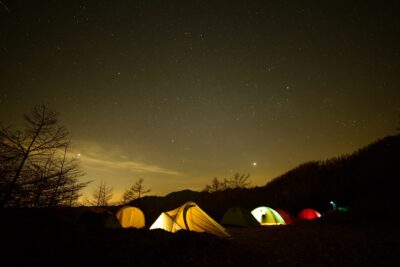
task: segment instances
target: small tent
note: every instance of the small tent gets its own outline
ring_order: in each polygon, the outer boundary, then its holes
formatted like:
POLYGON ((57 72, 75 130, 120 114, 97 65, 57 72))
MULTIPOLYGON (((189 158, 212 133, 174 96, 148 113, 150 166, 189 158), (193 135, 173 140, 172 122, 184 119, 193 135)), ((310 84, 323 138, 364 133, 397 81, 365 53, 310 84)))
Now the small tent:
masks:
POLYGON ((340 212, 348 212, 350 209, 347 207, 340 207, 340 206, 336 209, 340 212))
POLYGON ((250 227, 259 226, 260 224, 251 213, 247 209, 240 207, 233 207, 226 211, 222 218, 221 223, 223 225, 229 226, 250 227))
POLYGON ((282 218, 280 214, 273 209, 268 207, 262 206, 255 209, 251 212, 252 214, 257 220, 262 225, 284 225, 285 223, 284 219, 282 218))
POLYGON ((293 223, 293 219, 291 215, 289 213, 282 209, 275 209, 275 211, 279 213, 284 220, 285 222, 285 224, 289 224, 293 223))
POLYGON ((223 226, 220 225, 201 209, 196 203, 189 201, 183 205, 171 211, 165 212, 162 213, 151 226, 150 229, 163 229, 167 231, 175 233, 180 230, 186 230, 200 232, 205 232, 216 235, 222 237, 230 237, 230 235, 223 226))
POLYGON ((332 210, 334 211, 345 212, 349 211, 349 208, 347 207, 342 207, 337 205, 335 201, 330 201, 330 203, 332 206, 332 210))
POLYGON ((116 214, 116 216, 120 223, 123 228, 143 228, 145 225, 145 218, 143 212, 138 208, 130 206, 122 206, 124 207, 120 208, 116 214))
POLYGON ((84 226, 92 228, 121 228, 121 225, 116 217, 109 211, 103 208, 96 207, 92 207, 82 212, 82 214, 77 218, 77 223, 84 226))
POLYGON ((298 214, 298 219, 303 220, 313 220, 313 219, 321 217, 321 214, 317 211, 313 209, 309 208, 308 208, 301 210, 298 214))

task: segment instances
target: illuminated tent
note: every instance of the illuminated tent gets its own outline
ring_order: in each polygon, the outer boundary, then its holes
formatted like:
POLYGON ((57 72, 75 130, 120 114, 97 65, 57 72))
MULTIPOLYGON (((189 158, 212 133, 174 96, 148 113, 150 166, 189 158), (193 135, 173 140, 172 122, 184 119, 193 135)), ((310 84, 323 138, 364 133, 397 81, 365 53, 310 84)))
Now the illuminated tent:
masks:
POLYGON ((120 208, 116 214, 116 216, 120 223, 123 228, 143 228, 145 225, 145 218, 143 212, 138 208, 130 206, 125 206, 121 208, 120 208))
POLYGON ((248 227, 259 226, 260 224, 251 213, 247 209, 240 207, 233 207, 226 211, 221 221, 222 226, 223 225, 235 226, 244 227, 248 227))
POLYGON ((262 206, 253 210, 251 213, 257 220, 261 225, 281 225, 285 224, 285 222, 281 215, 273 209, 268 207, 262 206))
POLYGON ((225 229, 202 210, 196 203, 190 201, 179 207, 169 212, 163 212, 157 219, 149 229, 163 229, 170 232, 174 233, 180 230, 186 230, 200 232, 205 232, 216 235, 220 237, 230 237, 230 235, 225 229))
POLYGON ((347 207, 342 207, 337 205, 335 201, 330 201, 330 203, 332 206, 332 210, 334 211, 345 212, 349 211, 349 208, 347 207))
POLYGON ((298 219, 305 220, 313 220, 313 219, 321 217, 321 214, 317 211, 313 209, 309 208, 308 208, 301 210, 298 214, 298 219))
POLYGON ((279 209, 275 209, 275 211, 279 213, 280 216, 284 219, 285 223, 285 224, 289 224, 293 223, 293 219, 291 215, 287 212, 285 210, 279 209))
POLYGON ((349 208, 347 207, 340 207, 340 206, 336 209, 340 212, 348 212, 349 210, 349 208))

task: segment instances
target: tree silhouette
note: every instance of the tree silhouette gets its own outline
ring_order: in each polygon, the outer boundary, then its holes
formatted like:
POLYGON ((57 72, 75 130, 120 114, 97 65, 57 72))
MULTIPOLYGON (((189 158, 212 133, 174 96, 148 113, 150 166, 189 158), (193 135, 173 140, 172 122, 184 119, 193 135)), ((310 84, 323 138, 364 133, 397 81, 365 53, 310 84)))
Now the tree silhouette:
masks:
POLYGON ((112 190, 113 192, 113 188, 108 186, 106 182, 105 181, 101 181, 100 186, 99 184, 95 190, 94 190, 92 195, 94 200, 90 202, 89 203, 96 206, 108 206, 111 199, 113 195, 112 190))
POLYGON ((144 194, 148 193, 152 190, 150 189, 145 189, 143 185, 144 180, 141 177, 133 186, 126 190, 124 194, 122 199, 122 203, 127 203, 133 200, 138 199, 144 194))
POLYGON ((239 175, 241 174, 237 173, 235 175, 228 180, 227 181, 228 187, 231 188, 248 188, 252 185, 251 184, 248 180, 250 176, 250 174, 245 174, 239 175))
POLYGON ((214 177, 211 183, 211 185, 206 185, 204 191, 212 193, 210 192, 213 192, 222 191, 226 189, 227 189, 227 184, 228 184, 226 179, 222 180, 224 181, 218 181, 220 180, 216 177, 214 177))
POLYGON ((78 183, 78 178, 84 175, 79 168, 79 162, 77 158, 67 159, 67 153, 69 146, 68 142, 64 148, 63 154, 55 163, 57 170, 53 179, 52 187, 48 195, 48 199, 47 206, 51 207, 59 205, 69 206, 73 206, 81 195, 80 190, 87 186, 90 182, 78 183))
POLYGON ((250 176, 250 174, 245 174, 239 175, 241 174, 237 173, 235 175, 230 178, 229 179, 225 178, 221 181, 216 177, 212 180, 211 185, 206 185, 204 191, 208 192, 212 192, 223 191, 227 189, 244 188, 250 188, 251 184, 248 180, 250 176))
POLYGON ((68 133, 66 129, 58 124, 58 115, 43 104, 33 108, 30 114, 24 116, 25 125, 23 131, 17 130, 13 130, 9 127, 0 126, 0 185, 2 194, 0 196, 0 206, 14 206, 18 207, 27 206, 29 207, 65 205, 65 201, 66 195, 72 196, 69 191, 74 187, 75 195, 88 183, 79 183, 77 178, 82 175, 77 160, 67 158, 66 151, 69 145, 68 138, 68 133))

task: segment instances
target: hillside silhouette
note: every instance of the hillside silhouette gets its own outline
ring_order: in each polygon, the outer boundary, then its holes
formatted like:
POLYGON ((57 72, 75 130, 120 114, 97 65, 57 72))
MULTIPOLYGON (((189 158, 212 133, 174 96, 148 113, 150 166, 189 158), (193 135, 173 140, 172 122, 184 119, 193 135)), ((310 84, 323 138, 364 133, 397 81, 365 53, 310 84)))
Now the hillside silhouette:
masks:
POLYGON ((391 210, 398 204, 396 181, 400 179, 400 159, 399 155, 400 147, 400 135, 388 136, 350 154, 322 161, 313 161, 304 163, 276 178, 264 186, 247 189, 229 189, 212 193, 187 190, 171 193, 163 197, 148 196, 132 201, 131 205, 141 208, 146 215, 146 224, 149 226, 161 212, 171 210, 190 200, 195 202, 217 220, 221 219, 225 211, 233 206, 241 206, 251 209, 261 205, 265 205, 275 208, 282 208, 294 215, 303 208, 308 207, 314 208, 325 214, 332 208, 329 203, 332 199, 340 206, 348 207, 359 216, 372 217, 369 212, 373 209, 378 209, 382 211, 390 211, 388 217, 392 214, 391 210))

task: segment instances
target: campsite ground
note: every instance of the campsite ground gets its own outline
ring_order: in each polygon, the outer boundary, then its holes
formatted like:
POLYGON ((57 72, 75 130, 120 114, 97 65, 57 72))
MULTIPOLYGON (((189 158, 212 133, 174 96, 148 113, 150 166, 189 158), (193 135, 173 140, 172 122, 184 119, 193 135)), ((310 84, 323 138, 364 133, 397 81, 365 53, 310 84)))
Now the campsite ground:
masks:
POLYGON ((297 222, 292 225, 255 228, 228 228, 233 237, 231 240, 225 240, 206 234, 183 231, 173 234, 160 230, 111 229, 93 228, 52 220, 38 219, 30 212, 25 217, 15 216, 3 217, 0 229, 1 266, 207 266, 254 266, 258 265, 265 266, 400 266, 400 232, 397 224, 372 224, 342 220, 322 220, 306 222, 297 222))

